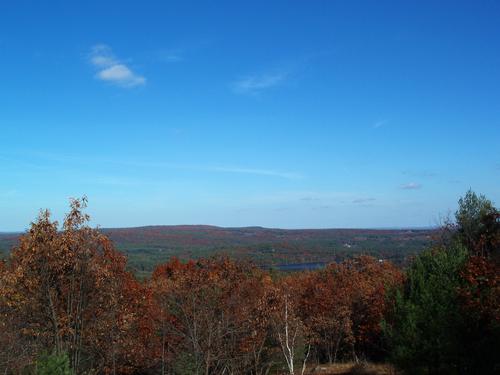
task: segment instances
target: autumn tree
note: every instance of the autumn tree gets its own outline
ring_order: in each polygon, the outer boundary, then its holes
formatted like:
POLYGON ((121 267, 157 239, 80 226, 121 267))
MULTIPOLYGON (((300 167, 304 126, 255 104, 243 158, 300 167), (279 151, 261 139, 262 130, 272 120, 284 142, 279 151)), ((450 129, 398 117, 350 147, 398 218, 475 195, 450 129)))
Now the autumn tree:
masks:
POLYGON ((387 308, 386 301, 386 292, 402 281, 402 272, 389 262, 383 262, 368 256, 362 256, 336 264, 331 264, 324 269, 295 276, 296 281, 302 288, 298 311, 310 335, 317 361, 333 363, 340 359, 357 360, 359 357, 377 359, 382 356, 381 328, 380 324, 387 308))
POLYGON ((7 268, 3 273, 0 298, 2 305, 8 309, 1 324, 14 324, 15 333, 9 345, 19 344, 26 348, 25 361, 17 366, 33 364, 37 354, 49 350, 56 354, 69 353, 71 371, 78 373, 91 369, 108 373, 119 372, 116 361, 117 355, 130 356, 122 351, 119 355, 120 348, 126 349, 121 343, 133 327, 132 321, 137 318, 136 313, 127 312, 129 291, 130 277, 125 270, 125 257, 115 250, 110 241, 97 230, 88 226, 89 217, 83 212, 87 202, 85 198, 80 200, 72 200, 70 212, 66 216, 60 231, 57 222, 51 221, 49 211, 43 211, 25 235, 21 237, 19 245, 13 249, 7 268))
POLYGON ((35 344, 31 340, 23 334, 24 323, 20 317, 15 314, 15 309, 11 297, 16 298, 16 292, 12 285, 12 278, 13 276, 5 262, 0 262, 0 356, 0 373, 6 374, 10 372, 22 369, 30 360, 36 356, 35 344))
POLYGON ((401 285, 403 278, 402 272, 390 262, 376 259, 368 256, 361 256, 344 262, 344 268, 345 266, 355 280, 352 283, 353 292, 351 304, 353 337, 355 341, 355 351, 354 356, 356 360, 358 354, 365 358, 369 358, 379 360, 386 354, 386 349, 382 339, 382 328, 381 323, 388 308, 387 296, 389 291, 395 287, 401 285))
POLYGON ((304 323, 299 314, 299 308, 302 285, 295 280, 292 276, 279 281, 275 287, 275 292, 274 301, 272 307, 271 317, 273 333, 279 344, 286 366, 288 374, 292 375, 301 374, 305 372, 307 361, 310 355, 312 342, 308 328, 304 323))
POLYGON ((183 263, 175 259, 166 264, 158 266, 154 272, 151 281, 153 297, 158 308, 157 330, 161 338, 161 369, 164 374, 167 365, 175 368, 180 365, 187 367, 191 365, 191 372, 196 374, 243 373, 249 369, 261 374, 265 355, 264 345, 267 339, 266 303, 267 299, 265 289, 266 280, 259 271, 242 263, 237 263, 223 258, 187 262, 183 263))

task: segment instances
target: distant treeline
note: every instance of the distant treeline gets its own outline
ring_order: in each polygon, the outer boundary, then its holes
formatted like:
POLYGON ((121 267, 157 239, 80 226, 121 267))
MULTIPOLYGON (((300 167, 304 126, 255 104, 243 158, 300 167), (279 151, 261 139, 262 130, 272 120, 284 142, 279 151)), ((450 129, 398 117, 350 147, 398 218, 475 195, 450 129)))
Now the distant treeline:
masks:
MULTIPOLYGON (((435 229, 301 229, 290 230, 255 227, 229 228, 201 225, 186 225, 182 226, 154 226, 130 228, 101 229, 101 233, 105 234, 115 244, 116 248, 127 255, 127 266, 141 278, 150 277, 156 266, 167 261, 172 257, 176 257, 183 261, 214 256, 228 256, 233 259, 251 261, 260 267, 273 267, 291 264, 338 262, 361 255, 368 255, 381 259, 389 260, 398 265, 406 265, 409 259, 429 246, 436 231, 435 229)), ((16 244, 21 234, 0 233, 0 258, 7 256, 12 246, 16 244)))
POLYGON ((417 254, 430 245, 432 238, 436 231, 431 229, 407 230, 334 229, 304 229, 290 230, 255 227, 239 228, 227 228, 208 226, 153 226, 138 228, 104 229, 103 231, 116 245, 118 249, 126 253, 128 257, 128 266, 139 274, 150 276, 156 265, 167 261, 173 256, 186 261, 191 259, 206 258, 214 255, 227 256, 239 260, 249 260, 259 266, 267 267, 287 264, 340 262, 358 255, 368 255, 389 260, 398 265, 403 265, 409 257, 417 254))
POLYGON ((61 228, 46 210, 21 238, 6 262, 0 262, 0 373, 45 375, 94 374, 304 374, 308 364, 344 361, 390 361, 402 370, 412 373, 494 373, 499 370, 500 324, 499 260, 500 232, 499 211, 485 197, 469 192, 461 199, 455 222, 443 226, 433 246, 416 257, 404 271, 387 261, 367 256, 359 256, 312 271, 286 274, 264 270, 249 263, 220 257, 183 261, 174 258, 156 267, 150 278, 140 281, 126 268, 126 259, 103 233, 88 226, 88 217, 84 212, 86 200, 74 200, 61 228))

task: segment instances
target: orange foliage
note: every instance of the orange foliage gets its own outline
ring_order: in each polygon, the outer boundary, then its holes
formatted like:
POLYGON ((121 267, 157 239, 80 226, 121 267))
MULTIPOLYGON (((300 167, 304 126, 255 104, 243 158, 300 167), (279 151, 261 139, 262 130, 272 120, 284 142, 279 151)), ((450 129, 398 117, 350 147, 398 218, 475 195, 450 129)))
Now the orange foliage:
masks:
POLYGON ((326 269, 297 276, 293 276, 289 279, 297 285, 297 293, 301 295, 299 305, 301 319, 307 326, 311 336, 311 340, 315 343, 318 357, 329 362, 335 362, 341 354, 344 357, 349 356, 356 360, 359 354, 377 356, 380 350, 381 322, 386 310, 386 294, 387 288, 391 288, 402 282, 402 272, 389 262, 381 262, 371 257, 362 256, 352 260, 348 260, 342 263, 329 265, 326 269))
POLYGON ((48 350, 70 353, 71 367, 78 372, 85 370, 90 357, 93 362, 93 367, 105 373, 120 371, 124 373, 131 372, 141 359, 141 355, 129 347, 135 346, 137 325, 140 317, 138 312, 143 293, 136 291, 139 287, 134 277, 125 271, 126 259, 121 253, 117 252, 107 238, 86 225, 88 217, 81 212, 87 202, 83 200, 72 200, 70 213, 66 217, 61 232, 56 222, 51 222, 49 211, 43 211, 38 219, 21 239, 19 246, 13 249, 10 261, 2 279, 0 301, 8 317, 7 321, 14 330, 17 337, 13 341, 14 349, 25 354, 22 359, 9 361, 9 368, 20 368, 33 361, 38 353, 48 350))
MULTIPOLYGON (((386 309, 386 289, 401 282, 401 272, 388 262, 380 262, 370 257, 361 257, 338 264, 332 264, 320 271, 291 274, 273 280, 270 274, 249 264, 222 258, 207 259, 183 263, 176 259, 157 267, 148 281, 141 283, 126 269, 126 259, 103 234, 87 225, 88 217, 82 211, 87 203, 85 199, 73 201, 60 231, 57 222, 51 221, 49 211, 43 211, 12 253, 8 263, 0 262, 0 370, 5 371, 19 371, 35 362, 37 355, 47 350, 69 353, 72 368, 79 374, 90 370, 104 374, 130 374, 145 370, 167 373, 180 364, 193 366, 198 373, 215 374, 226 372, 264 374, 276 363, 288 362, 290 374, 296 372, 292 362, 310 356, 317 361, 334 361, 340 357, 377 356, 380 350, 380 324, 386 309)), ((470 266, 470 277, 480 283, 470 266)))

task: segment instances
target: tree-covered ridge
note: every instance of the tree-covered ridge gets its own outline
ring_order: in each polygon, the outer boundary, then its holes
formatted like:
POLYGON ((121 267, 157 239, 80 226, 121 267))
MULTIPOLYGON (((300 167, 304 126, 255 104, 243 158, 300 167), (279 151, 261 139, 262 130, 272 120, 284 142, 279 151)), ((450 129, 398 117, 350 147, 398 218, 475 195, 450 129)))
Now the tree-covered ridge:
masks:
MULTIPOLYGON (((151 227, 100 229, 112 241, 118 250, 126 254, 129 268, 140 275, 149 276, 157 265, 167 261, 174 256, 184 261, 216 255, 225 256, 240 260, 249 260, 262 267, 278 267, 282 265, 312 263, 327 264, 333 262, 339 262, 358 255, 369 255, 401 265, 430 245, 436 230, 430 229, 313 229, 291 230, 262 228, 258 227, 238 228, 227 228, 208 226, 149 226, 151 227)), ((9 250, 18 240, 19 234, 0 234, 0 252, 7 256, 9 250)))

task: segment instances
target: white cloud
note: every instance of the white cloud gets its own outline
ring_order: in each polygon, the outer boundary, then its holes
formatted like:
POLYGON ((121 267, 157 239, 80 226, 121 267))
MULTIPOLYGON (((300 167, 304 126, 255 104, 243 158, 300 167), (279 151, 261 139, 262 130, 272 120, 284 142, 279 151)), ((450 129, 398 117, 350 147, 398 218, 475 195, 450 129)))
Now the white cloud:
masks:
POLYGON ((135 74, 126 66, 122 64, 117 64, 102 70, 97 73, 98 78, 105 81, 109 81, 113 83, 118 83, 130 87, 141 85, 144 85, 146 81, 144 77, 135 74))
POLYGON ((289 74, 286 72, 278 72, 278 73, 258 75, 248 76, 241 79, 233 83, 233 89, 236 93, 245 94, 256 94, 263 91, 277 86, 283 84, 286 79, 287 79, 289 74))
POLYGON ((111 57, 103 56, 93 56, 91 59, 92 64, 99 67, 104 67, 113 65, 115 62, 111 57))
POLYGON ((116 58, 109 46, 100 44, 93 47, 90 56, 90 63, 99 69, 96 74, 96 78, 122 87, 132 87, 144 85, 146 82, 146 78, 133 72, 127 65, 116 58))
POLYGON ((401 189, 406 190, 414 190, 421 189, 422 187, 422 185, 418 183, 414 182, 409 182, 411 183, 404 184, 400 186, 401 189))

